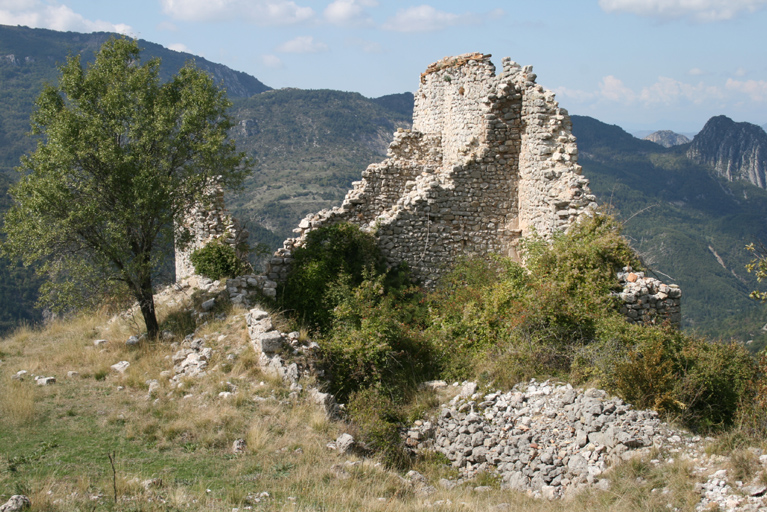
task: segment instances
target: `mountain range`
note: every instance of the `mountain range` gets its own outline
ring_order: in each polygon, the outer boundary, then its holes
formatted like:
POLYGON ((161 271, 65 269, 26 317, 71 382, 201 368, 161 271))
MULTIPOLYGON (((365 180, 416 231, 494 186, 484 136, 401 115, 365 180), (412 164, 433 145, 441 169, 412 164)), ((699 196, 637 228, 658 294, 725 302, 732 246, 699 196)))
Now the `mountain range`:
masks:
MULTIPOLYGON (((589 117, 572 116, 574 134, 578 137, 579 160, 600 203, 609 206, 625 224, 625 233, 651 270, 665 282, 679 284, 683 290, 683 325, 710 336, 749 341, 755 350, 767 343, 767 334, 761 329, 767 322, 767 310, 747 297, 757 284, 744 267, 750 257, 743 247, 752 241, 767 240, 767 193, 764 189, 764 157, 766 133, 755 125, 743 126, 722 116, 713 118, 691 142, 664 147, 658 143, 639 139, 621 129, 589 117)), ((240 148, 255 157, 258 165, 239 193, 227 195, 231 211, 248 225, 252 242, 278 247, 305 214, 337 205, 368 164, 383 160, 393 132, 412 123, 413 96, 410 92, 369 99, 355 93, 325 90, 271 89, 253 77, 188 54, 179 53, 142 40, 143 55, 162 58, 161 76, 170 77, 189 59, 216 77, 233 100, 232 115, 238 121, 231 134, 240 148)), ((56 82, 56 63, 62 63, 68 54, 81 53, 87 61, 111 33, 81 34, 0 25, 0 149, 0 212, 8 207, 7 187, 15 178, 12 171, 22 153, 32 149, 34 141, 24 136, 35 98, 44 82, 56 82)), ((37 282, 30 272, 0 259, 0 329, 41 318, 32 307, 37 282)))

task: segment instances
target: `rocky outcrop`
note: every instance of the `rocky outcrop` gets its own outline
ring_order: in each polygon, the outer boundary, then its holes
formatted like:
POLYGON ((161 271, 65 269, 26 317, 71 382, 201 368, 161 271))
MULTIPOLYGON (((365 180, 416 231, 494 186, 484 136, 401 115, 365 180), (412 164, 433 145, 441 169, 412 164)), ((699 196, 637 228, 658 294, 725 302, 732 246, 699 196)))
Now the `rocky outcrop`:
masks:
POLYGON ((391 266, 405 261, 415 276, 428 286, 434 283, 460 254, 497 254, 516 257, 518 239, 534 231, 543 236, 565 229, 596 205, 577 160, 578 153, 567 112, 554 101, 554 94, 537 84, 531 65, 523 67, 505 57, 502 70, 498 75, 489 55, 476 53, 446 58, 429 66, 421 76, 421 85, 415 96, 413 130, 398 130, 389 148, 388 160, 369 166, 339 207, 306 217, 297 228, 298 237, 287 240, 267 270, 271 280, 284 276, 288 262, 277 260, 290 257, 291 251, 302 244, 306 234, 315 228, 339 222, 352 222, 375 235, 391 266))
POLYGON ((687 137, 669 130, 659 130, 643 138, 645 139, 667 148, 678 145, 689 143, 690 139, 687 137))
POLYGON ((687 152, 688 158, 697 163, 709 165, 714 168, 717 173, 730 181, 737 180, 746 180, 761 188, 767 188, 767 133, 757 125, 743 122, 737 123, 725 116, 717 116, 712 118, 707 122, 702 131, 695 136, 687 152))

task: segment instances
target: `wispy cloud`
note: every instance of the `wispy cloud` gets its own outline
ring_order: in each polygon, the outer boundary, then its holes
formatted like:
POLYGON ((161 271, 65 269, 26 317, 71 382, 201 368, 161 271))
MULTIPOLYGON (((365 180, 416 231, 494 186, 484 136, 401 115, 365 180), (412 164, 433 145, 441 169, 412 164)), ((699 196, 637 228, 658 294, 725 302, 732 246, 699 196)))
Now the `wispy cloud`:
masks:
POLYGON ((101 20, 90 20, 69 8, 56 2, 43 2, 39 0, 14 0, 12 1, 0 1, 0 24, 28 26, 34 28, 44 28, 62 31, 74 31, 87 32, 102 31, 115 32, 131 36, 134 32, 132 27, 126 24, 108 22, 101 20))
POLYGON ((422 5, 398 10, 395 15, 387 20, 381 27, 386 30, 401 32, 432 32, 442 30, 454 26, 461 25, 478 24, 488 18, 497 18, 504 15, 504 11, 500 9, 484 14, 470 13, 470 12, 459 14, 439 10, 429 5, 422 5))
POLYGON ((694 83, 689 83, 666 77, 659 77, 653 84, 643 87, 637 91, 628 86, 620 79, 609 74, 601 80, 596 91, 585 91, 561 87, 554 90, 558 96, 570 99, 577 103, 584 104, 617 104, 623 106, 639 105, 647 109, 678 106, 684 104, 702 105, 707 103, 731 100, 736 99, 724 89, 747 91, 755 97, 761 95, 767 98, 767 82, 762 82, 758 84, 728 80, 726 87, 707 85, 702 82, 694 83))
POLYGON ((767 102, 767 81, 759 80, 760 81, 754 80, 741 81, 732 79, 728 79, 725 86, 729 91, 732 91, 741 95, 747 95, 752 102, 767 102))
POLYGON ((360 49, 366 53, 379 53, 383 52, 383 48, 380 43, 359 38, 348 38, 344 41, 347 46, 356 47, 360 49))
POLYGON ((665 21, 684 19, 701 23, 722 21, 732 19, 743 14, 757 11, 767 7, 767 0, 599 0, 599 5, 607 13, 624 12, 665 21))
POLYGON ((161 0, 164 13, 176 19, 186 21, 222 21, 241 20, 258 25, 265 26, 293 24, 309 20, 316 15, 312 8, 299 6, 295 2, 286 0, 161 0))
POLYGON ((706 85, 702 82, 695 84, 691 84, 683 82, 667 77, 659 77, 655 83, 648 87, 643 88, 639 95, 639 99, 644 105, 649 107, 656 106, 672 106, 683 102, 687 102, 698 105, 715 100, 723 99, 724 95, 720 88, 713 86, 706 85))
POLYGON ((283 64, 281 60, 278 56, 270 54, 262 55, 261 59, 264 65, 270 68, 282 68, 283 64))
POLYGON ((324 43, 320 42, 316 42, 312 36, 299 36, 278 46, 277 51, 284 53, 320 53, 328 50, 328 46, 324 43))
POLYGON ((600 96, 608 100, 620 103, 625 103, 629 104, 634 102, 636 98, 636 94, 624 84, 622 80, 611 75, 608 75, 603 78, 599 86, 600 96))
POLYGON ((364 8, 375 7, 379 4, 376 0, 335 0, 327 6, 323 13, 325 19, 330 23, 341 26, 349 26, 368 25, 373 23, 372 19, 368 14, 364 8))

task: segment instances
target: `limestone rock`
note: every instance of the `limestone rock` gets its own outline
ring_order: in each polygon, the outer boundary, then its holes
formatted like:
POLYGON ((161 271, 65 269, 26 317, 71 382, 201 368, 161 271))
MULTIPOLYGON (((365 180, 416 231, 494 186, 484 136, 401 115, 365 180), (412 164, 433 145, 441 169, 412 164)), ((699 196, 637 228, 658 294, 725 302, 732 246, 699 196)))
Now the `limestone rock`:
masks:
POLYGON ((13 495, 7 502, 0 507, 0 512, 18 512, 22 511, 31 507, 31 502, 27 496, 23 495, 13 495))
POLYGON ((128 361, 121 361, 112 365, 111 364, 111 369, 116 372, 121 373, 125 373, 125 372, 128 368, 130 366, 130 362, 128 361))
POLYGON ((355 446, 355 442, 354 437, 347 433, 343 433, 337 438, 335 442, 336 449, 341 453, 347 453, 351 451, 355 446))

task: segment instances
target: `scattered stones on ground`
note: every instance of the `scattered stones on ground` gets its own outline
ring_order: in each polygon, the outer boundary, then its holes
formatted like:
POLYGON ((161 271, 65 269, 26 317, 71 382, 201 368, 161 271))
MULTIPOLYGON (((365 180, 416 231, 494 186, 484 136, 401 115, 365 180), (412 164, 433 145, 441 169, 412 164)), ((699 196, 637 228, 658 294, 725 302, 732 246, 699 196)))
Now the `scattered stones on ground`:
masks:
POLYGON ((116 372, 121 373, 125 373, 125 372, 128 368, 130 366, 130 362, 128 361, 121 361, 112 365, 111 364, 111 369, 116 372))

